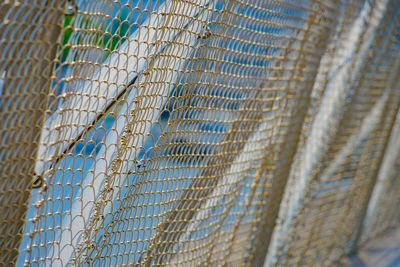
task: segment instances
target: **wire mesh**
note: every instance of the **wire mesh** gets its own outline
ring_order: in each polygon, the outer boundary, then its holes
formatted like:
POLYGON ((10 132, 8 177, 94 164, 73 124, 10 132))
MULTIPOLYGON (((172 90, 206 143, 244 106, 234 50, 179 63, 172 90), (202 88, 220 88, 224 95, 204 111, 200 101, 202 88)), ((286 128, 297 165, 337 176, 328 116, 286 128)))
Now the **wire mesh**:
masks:
MULTIPOLYGON (((280 225, 275 229, 274 244, 270 248, 267 264, 275 266, 329 264, 337 260, 345 253, 353 252, 359 237, 368 202, 385 152, 399 106, 399 59, 398 54, 399 6, 397 1, 361 1, 357 4, 353 0, 351 5, 345 6, 338 17, 342 22, 338 24, 338 36, 334 38, 332 46, 336 49, 327 57, 328 71, 324 79, 326 83, 322 94, 315 94, 318 108, 311 112, 305 121, 303 134, 289 180, 287 193, 283 202, 279 217, 280 225)), ((381 209, 396 213, 392 206, 386 206, 381 209)), ((390 165, 386 171, 392 171, 390 165)))
POLYGON ((367 223, 378 224, 369 218, 381 210, 388 214, 398 199, 399 186, 392 187, 397 172, 392 158, 400 146, 395 140, 395 118, 400 106, 399 69, 399 19, 400 5, 396 0, 355 1, 337 0, 122 0, 30 1, 4 1, 0 6, 0 45, 1 139, 0 169, 4 178, 0 192, 2 226, 0 230, 2 262, 19 265, 65 265, 220 266, 330 265, 354 247, 358 240, 365 213, 367 223), (380 167, 387 174, 388 183, 382 189, 373 191, 380 167), (390 189, 390 203, 375 202, 379 208, 367 210, 369 200, 382 197, 390 189))
POLYGON ((395 123, 393 126, 386 153, 385 154, 377 177, 377 181, 370 199, 369 202, 366 216, 364 221, 362 235, 360 242, 363 243, 392 227, 396 227, 400 219, 400 214, 398 208, 400 202, 399 187, 400 186, 398 176, 400 164, 399 159, 400 159, 398 145, 400 138, 400 114, 398 113, 395 123))
POLYGON ((62 1, 55 0, 39 3, 32 1, 1 1, 0 6, 0 106, 0 174, 2 178, 0 192, 0 265, 15 261, 18 255, 18 248, 22 235, 22 231, 28 206, 30 189, 34 180, 34 167, 41 127, 44 117, 51 78, 53 61, 55 56, 62 17, 63 8, 62 1))

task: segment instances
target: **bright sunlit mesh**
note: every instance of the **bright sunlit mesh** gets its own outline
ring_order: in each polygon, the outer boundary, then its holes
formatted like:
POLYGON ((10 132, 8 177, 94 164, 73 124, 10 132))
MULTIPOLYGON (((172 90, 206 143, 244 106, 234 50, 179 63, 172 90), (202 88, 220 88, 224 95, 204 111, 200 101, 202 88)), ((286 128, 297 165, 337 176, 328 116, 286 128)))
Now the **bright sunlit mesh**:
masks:
POLYGON ((0 172, 4 178, 0 188, 0 262, 63 266, 67 265, 220 266, 329 265, 354 249, 361 235, 370 237, 398 223, 400 187, 396 181, 399 151, 397 115, 400 103, 399 73, 400 59, 400 2, 393 0, 249 0, 96 0, 56 0, 3 1, 0 5, 0 103, 1 133, 0 172), (369 225, 384 225, 378 231, 369 225))

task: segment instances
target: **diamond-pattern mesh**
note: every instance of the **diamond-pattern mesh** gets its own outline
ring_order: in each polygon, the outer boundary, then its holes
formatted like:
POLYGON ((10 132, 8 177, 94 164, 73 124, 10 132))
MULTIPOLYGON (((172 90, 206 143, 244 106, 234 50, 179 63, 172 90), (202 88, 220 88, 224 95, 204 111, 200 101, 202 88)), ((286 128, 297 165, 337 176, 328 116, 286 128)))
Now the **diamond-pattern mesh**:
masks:
POLYGON ((29 192, 33 180, 34 168, 42 124, 44 117, 51 78, 52 69, 57 47, 57 41, 61 27, 63 8, 62 1, 52 0, 39 4, 34 1, 1 1, 0 6, 0 124, 0 173, 1 177, 0 198, 0 265, 15 261, 18 255, 18 249, 29 201, 29 192))
POLYGON ((362 241, 398 223, 399 186, 396 181, 399 144, 396 116, 400 105, 399 71, 400 61, 400 2, 393 0, 112 0, 85 0, 7 1, 0 3, 0 101, 1 131, 0 172, 4 178, 0 188, 0 260, 2 264, 72 266, 112 266, 116 265, 161 266, 264 266, 332 265, 343 255, 354 250, 361 236, 362 241))

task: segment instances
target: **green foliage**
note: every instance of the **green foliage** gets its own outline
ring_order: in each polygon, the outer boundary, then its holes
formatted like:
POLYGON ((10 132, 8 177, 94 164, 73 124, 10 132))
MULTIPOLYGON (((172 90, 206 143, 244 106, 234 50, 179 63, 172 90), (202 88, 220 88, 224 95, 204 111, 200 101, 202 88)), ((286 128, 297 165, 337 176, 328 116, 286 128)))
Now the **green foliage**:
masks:
POLYGON ((63 50, 62 53, 62 57, 61 62, 64 62, 66 59, 68 55, 70 50, 70 46, 68 43, 69 40, 73 31, 73 29, 71 25, 71 23, 73 16, 65 16, 63 28, 63 41, 62 46, 63 50))
MULTIPOLYGON (((101 25, 101 30, 95 33, 95 39, 92 44, 96 45, 100 47, 104 50, 104 59, 113 51, 119 47, 127 38, 132 32, 129 19, 129 10, 123 9, 119 13, 119 17, 114 18, 101 25)), ((73 25, 77 16, 78 15, 72 16, 65 16, 63 28, 62 50, 62 57, 61 62, 64 62, 69 54, 71 49, 70 40, 74 29, 73 25)), ((93 28, 93 22, 91 18, 84 16, 81 23, 81 27, 87 29, 93 28)), ((81 35, 77 33, 76 38, 77 38, 76 43, 80 43, 81 35)))

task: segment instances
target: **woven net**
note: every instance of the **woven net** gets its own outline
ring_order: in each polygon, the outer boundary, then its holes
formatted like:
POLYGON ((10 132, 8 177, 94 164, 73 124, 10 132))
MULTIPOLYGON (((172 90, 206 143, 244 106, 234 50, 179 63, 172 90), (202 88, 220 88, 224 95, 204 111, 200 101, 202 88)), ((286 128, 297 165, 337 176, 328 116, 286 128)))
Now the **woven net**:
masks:
POLYGON ((136 265, 145 266, 245 266, 330 265, 355 248, 359 242, 399 223, 398 152, 400 148, 397 113, 400 105, 399 71, 400 63, 400 3, 395 0, 228 0, 83 0, 9 1, 0 2, 0 115, 1 133, 0 172, 3 177, 0 189, 0 263, 21 265, 92 266, 136 265), (372 225, 384 225, 378 229, 372 225))
POLYGON ((400 201, 400 179, 398 179, 398 174, 400 170, 400 156, 399 154, 400 150, 398 149, 400 140, 400 113, 398 113, 395 123, 393 126, 391 135, 389 140, 388 147, 381 164, 377 178, 376 184, 373 190, 369 203, 365 219, 365 224, 362 233, 361 242, 364 242, 389 228, 397 226, 400 219, 400 213, 399 209, 400 201))

